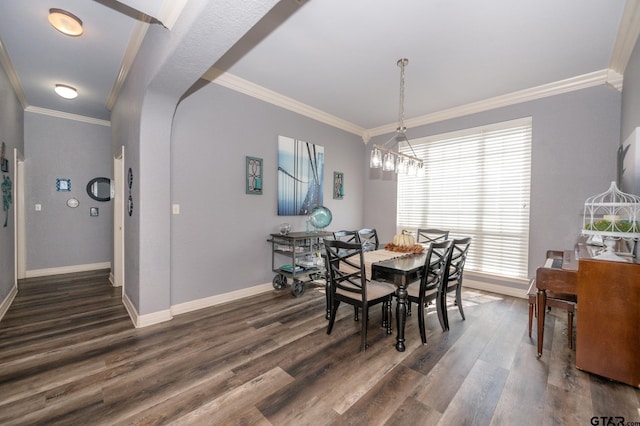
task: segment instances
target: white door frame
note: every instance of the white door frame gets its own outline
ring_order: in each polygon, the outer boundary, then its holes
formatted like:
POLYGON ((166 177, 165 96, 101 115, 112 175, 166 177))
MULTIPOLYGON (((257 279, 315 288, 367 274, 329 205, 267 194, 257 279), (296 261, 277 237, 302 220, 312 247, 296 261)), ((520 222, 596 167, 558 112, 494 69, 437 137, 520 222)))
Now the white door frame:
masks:
POLYGON ((26 277, 26 230, 25 187, 25 164, 23 154, 16 148, 14 148, 13 158, 14 170, 14 254, 14 284, 17 286, 18 279, 22 279, 26 277))
POLYGON ((124 273, 124 230, 125 204, 124 200, 125 196, 124 147, 123 145, 120 152, 113 158, 114 180, 114 215, 113 240, 114 246, 112 276, 112 285, 122 287, 122 296, 124 297, 125 293, 124 288, 125 284, 124 273))

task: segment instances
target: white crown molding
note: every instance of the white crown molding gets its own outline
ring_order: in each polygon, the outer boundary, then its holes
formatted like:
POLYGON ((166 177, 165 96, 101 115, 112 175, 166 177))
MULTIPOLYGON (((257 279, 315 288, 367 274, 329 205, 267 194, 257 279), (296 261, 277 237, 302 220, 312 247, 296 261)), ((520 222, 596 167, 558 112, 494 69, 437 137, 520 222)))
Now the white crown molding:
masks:
POLYGON ((171 30, 175 24, 182 11, 187 3, 188 0, 165 0, 161 7, 157 18, 167 29, 171 30))
POLYGON ((610 63, 609 68, 620 74, 624 74, 627 65, 636 43, 640 34, 640 2, 637 0, 627 0, 624 9, 617 35, 610 63))
MULTIPOLYGON (((404 120, 404 124, 409 128, 420 126, 503 107, 600 85, 607 84, 621 91, 623 76, 614 70, 605 69, 590 73, 484 100, 440 111, 422 116, 404 120)), ((332 115, 324 112, 228 73, 223 72, 212 67, 202 78, 214 83, 300 114, 351 133, 361 136, 364 144, 368 143, 371 137, 393 133, 397 127, 397 123, 388 124, 374 128, 366 129, 332 115)))
POLYGON ((26 108, 25 107, 25 111, 59 118, 73 120, 93 124, 109 127, 111 126, 110 121, 98 119, 90 117, 58 111, 34 106, 30 106, 26 108))
POLYGON ((622 91, 623 81, 624 76, 621 74, 611 69, 607 70, 607 79, 606 84, 607 84, 613 87, 619 91, 622 91))
MULTIPOLYGON (((404 120, 406 127, 411 128, 477 113, 538 99, 605 84, 621 87, 621 76, 611 70, 606 69, 543 85, 472 103, 436 112, 431 114, 404 120)), ((392 133, 397 129, 397 123, 380 126, 367 131, 369 137, 392 133)))
POLYGON ((116 101, 137 54, 147 32, 149 27, 148 23, 138 21, 135 25, 121 64, 119 71, 106 103, 106 108, 111 111, 116 101))
POLYGON ((1 39, 0 41, 0 64, 5 71, 17 97, 23 109, 26 109, 28 106, 23 88, 21 84, 18 76, 7 52, 1 39))
POLYGON ((253 97, 288 110, 324 123, 357 135, 362 136, 366 129, 357 125, 288 97, 253 83, 231 74, 223 72, 214 68, 212 68, 203 75, 203 78, 216 84, 253 97))

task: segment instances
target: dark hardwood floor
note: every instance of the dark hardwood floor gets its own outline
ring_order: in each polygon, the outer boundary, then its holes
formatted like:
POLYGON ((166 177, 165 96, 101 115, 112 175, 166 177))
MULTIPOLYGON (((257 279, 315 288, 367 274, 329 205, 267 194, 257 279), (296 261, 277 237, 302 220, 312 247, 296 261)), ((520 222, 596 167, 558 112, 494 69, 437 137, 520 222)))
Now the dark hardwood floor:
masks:
POLYGON ((527 300, 470 290, 463 293, 466 321, 462 321, 454 306, 450 312, 451 331, 442 333, 434 311, 427 316, 428 345, 421 345, 416 315, 407 319, 407 350, 401 354, 394 349, 395 335, 387 336, 379 325, 380 309, 371 311, 367 352, 359 353, 359 323, 354 323, 350 306, 341 306, 332 334, 327 336, 323 287, 308 286, 301 298, 294 298, 289 291, 273 292, 177 316, 172 321, 135 330, 122 304, 120 289, 111 288, 105 271, 25 280, 19 286, 19 293, 0 325, 0 424, 62 424, 66 425, 129 424, 384 425, 443 424, 467 425, 562 424, 589 425, 592 416, 624 417, 627 424, 640 425, 640 390, 578 371, 574 366, 575 352, 567 347, 565 312, 548 314, 543 358, 536 359, 535 339, 527 337, 527 300))

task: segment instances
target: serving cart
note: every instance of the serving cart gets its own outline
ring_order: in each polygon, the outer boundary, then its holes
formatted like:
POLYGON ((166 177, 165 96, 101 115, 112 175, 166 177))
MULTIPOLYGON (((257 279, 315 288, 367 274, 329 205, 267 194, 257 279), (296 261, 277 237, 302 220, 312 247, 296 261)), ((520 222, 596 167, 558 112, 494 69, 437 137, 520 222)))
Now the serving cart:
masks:
POLYGON ((318 231, 310 232, 290 232, 286 234, 271 233, 268 240, 272 245, 272 269, 276 274, 273 279, 273 287, 278 290, 284 289, 291 279, 291 291, 294 296, 299 297, 304 293, 305 284, 322 277, 325 271, 324 260, 321 254, 324 249, 323 237, 332 236, 332 232, 318 231))

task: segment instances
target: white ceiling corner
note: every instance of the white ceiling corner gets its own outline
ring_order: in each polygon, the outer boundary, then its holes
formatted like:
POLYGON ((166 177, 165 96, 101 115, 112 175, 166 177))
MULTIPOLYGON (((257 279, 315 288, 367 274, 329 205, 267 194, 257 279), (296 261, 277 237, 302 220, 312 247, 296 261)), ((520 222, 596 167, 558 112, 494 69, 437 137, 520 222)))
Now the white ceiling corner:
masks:
POLYGON ((636 0, 626 0, 622 18, 619 27, 610 63, 609 68, 621 75, 623 75, 630 57, 640 34, 640 1, 636 0))
POLYGON ((23 87, 7 52, 0 38, 0 64, 7 74, 7 75, 17 97, 23 108, 24 109, 28 107, 23 87))
MULTIPOLYGON (((297 3, 296 11, 252 38, 248 49, 231 48, 226 64, 217 64, 226 72, 205 76, 216 83, 363 137, 365 143, 370 137, 395 132, 398 109, 398 58, 407 56, 405 124, 412 127, 597 84, 607 84, 620 90, 624 70, 640 32, 640 0, 538 0, 518 3, 511 0, 484 0, 480 2, 390 0, 283 0, 278 4, 297 3), (394 31, 389 16, 403 16, 403 31, 394 31)), ((52 114, 53 110, 74 118, 84 116, 106 122, 149 26, 159 24, 172 29, 189 0, 56 0, 56 7, 67 8, 86 23, 86 34, 77 38, 63 37, 49 26, 45 15, 53 0, 6 1, 0 1, 0 60, 23 107, 34 112, 52 114), (81 96, 72 102, 57 98, 52 89, 55 82, 76 86, 81 96)), ((266 16, 262 24, 268 24, 275 16, 266 16)))
POLYGON ((157 19, 168 29, 172 29, 174 25, 188 1, 189 0, 165 0, 160 9, 158 15, 157 19))

